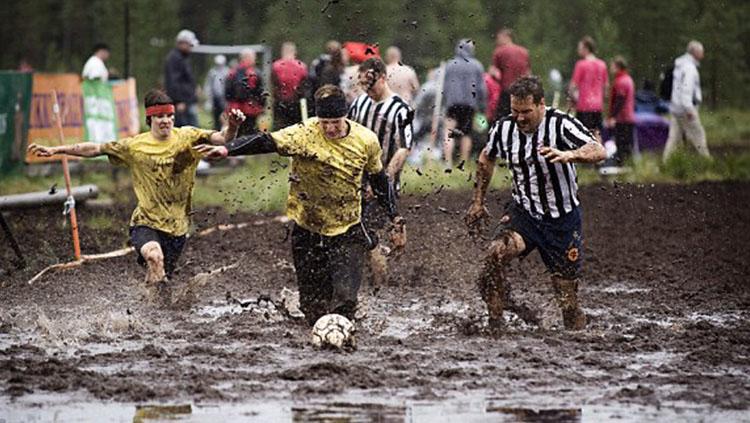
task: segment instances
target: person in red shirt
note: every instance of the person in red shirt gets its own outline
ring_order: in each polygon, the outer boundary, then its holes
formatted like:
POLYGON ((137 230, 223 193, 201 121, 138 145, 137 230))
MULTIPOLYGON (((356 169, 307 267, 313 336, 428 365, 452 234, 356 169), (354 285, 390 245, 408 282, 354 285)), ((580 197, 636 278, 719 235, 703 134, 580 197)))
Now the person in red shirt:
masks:
POLYGON ((226 110, 228 114, 230 110, 237 109, 242 111, 246 118, 239 130, 239 135, 245 135, 254 132, 258 116, 263 112, 265 101, 263 94, 262 78, 255 67, 256 63, 256 54, 254 50, 250 49, 245 49, 240 54, 240 63, 230 71, 227 77, 225 89, 225 94, 227 101, 226 110))
POLYGON ((500 116, 496 116, 498 105, 502 91, 501 88, 500 81, 494 77, 491 69, 484 73, 484 80, 487 90, 487 105, 486 107, 487 119, 490 123, 500 116))
POLYGON ((501 93, 494 116, 498 118, 502 117, 510 113, 510 96, 507 91, 511 84, 521 77, 530 75, 531 71, 528 51, 523 47, 514 43, 513 38, 512 30, 508 28, 501 28, 496 34, 496 47, 493 53, 492 66, 489 73, 500 82, 501 93))
POLYGON ((576 116, 588 129, 602 131, 602 115, 604 94, 609 83, 607 67, 606 63, 594 55, 596 46, 594 40, 589 36, 585 36, 578 43, 578 54, 580 58, 575 66, 569 89, 570 96, 575 102, 576 116))
POLYGON ((633 80, 629 74, 627 68, 627 61, 621 56, 617 56, 610 62, 610 68, 614 76, 614 81, 610 92, 609 115, 607 122, 607 126, 614 129, 615 140, 617 148, 617 153, 616 160, 618 165, 622 165, 631 155, 633 142, 633 133, 635 122, 635 89, 633 80))
POLYGON ((274 92, 274 127, 281 128, 289 126, 293 124, 301 122, 302 118, 299 101, 303 94, 303 84, 307 75, 307 65, 296 58, 296 45, 291 42, 283 42, 281 49, 281 58, 275 61, 272 66, 272 80, 274 92))

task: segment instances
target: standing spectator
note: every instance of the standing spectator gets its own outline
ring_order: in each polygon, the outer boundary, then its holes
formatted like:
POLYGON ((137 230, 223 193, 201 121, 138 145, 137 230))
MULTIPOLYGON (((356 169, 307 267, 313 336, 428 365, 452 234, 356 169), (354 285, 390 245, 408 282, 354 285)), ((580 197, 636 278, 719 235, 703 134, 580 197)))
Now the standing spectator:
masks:
POLYGON ((607 122, 607 126, 614 129, 615 140, 617 148, 617 154, 615 158, 617 165, 622 165, 631 156, 633 141, 633 132, 635 124, 635 88, 633 80, 629 74, 627 68, 627 61, 621 56, 616 56, 612 61, 610 66, 611 70, 614 75, 614 79, 610 94, 609 113, 609 118, 607 122))
POLYGON ((263 112, 264 106, 262 79, 255 67, 256 63, 256 54, 254 50, 250 49, 243 49, 240 54, 240 60, 236 67, 232 69, 229 73, 225 87, 225 96, 227 100, 227 111, 234 109, 238 109, 243 112, 246 118, 240 128, 240 135, 245 135, 255 131, 256 122, 259 115, 263 112))
POLYGON ((670 110, 672 114, 670 121, 669 135, 664 151, 663 160, 667 160, 677 146, 677 142, 681 143, 684 137, 691 142, 699 154, 705 157, 711 157, 708 149, 704 129, 699 119, 698 107, 702 101, 702 97, 698 67, 704 56, 704 48, 700 42, 694 40, 689 42, 686 53, 675 60, 673 75, 670 110))
POLYGON ((499 104, 500 98, 502 94, 502 90, 500 82, 495 76, 497 73, 493 71, 492 66, 483 76, 487 92, 487 101, 486 108, 488 121, 491 122, 500 117, 496 115, 499 104))
POLYGON ((483 76, 484 70, 482 65, 474 56, 475 45, 473 41, 468 39, 463 39, 457 44, 455 57, 446 63, 445 78, 443 89, 444 100, 447 111, 445 117, 444 156, 448 168, 452 167, 454 140, 450 132, 455 129, 461 132, 460 141, 461 160, 468 161, 473 143, 470 136, 475 112, 484 110, 487 95, 483 76))
POLYGON ((414 99, 420 85, 417 75, 412 67, 402 63, 402 57, 401 50, 395 46, 391 46, 386 51, 386 59, 387 81, 390 89, 398 95, 410 105, 413 105, 414 99))
POLYGON ((226 57, 220 54, 214 57, 214 65, 208 72, 204 85, 204 91, 208 98, 208 104, 210 105, 213 117, 214 125, 214 130, 220 130, 222 126, 221 116, 226 106, 225 95, 225 83, 228 77, 229 69, 226 65, 226 57))
POLYGON ((302 86, 307 74, 307 66, 302 62, 296 58, 296 47, 294 43, 290 42, 283 42, 281 50, 281 58, 275 61, 272 66, 272 77, 275 101, 274 106, 274 127, 282 128, 302 121, 299 101, 302 95, 302 86))
POLYGON ((190 57, 193 47, 200 42, 192 31, 183 28, 176 37, 176 47, 167 55, 165 67, 165 86, 167 94, 175 103, 175 127, 190 126, 198 126, 196 82, 193 72, 190 57))
POLYGON ((609 83, 606 63, 594 55, 596 47, 594 40, 589 36, 585 36, 578 42, 577 51, 580 58, 576 63, 570 85, 570 94, 576 105, 576 116, 588 129, 602 131, 602 115, 604 94, 609 83))
POLYGON ((108 81, 109 73, 105 64, 110 55, 110 50, 108 45, 103 43, 97 43, 94 47, 92 56, 86 61, 82 71, 82 76, 84 79, 97 80, 104 82, 108 81))
POLYGON ((334 54, 342 48, 341 44, 335 40, 329 40, 325 46, 325 52, 312 61, 309 67, 308 79, 307 82, 308 88, 305 94, 308 101, 308 106, 312 115, 314 112, 315 103, 313 100, 313 94, 323 85, 320 78, 324 68, 329 64, 334 54))
POLYGON ((490 74, 500 81, 501 95, 497 105, 497 110, 494 114, 497 119, 510 113, 510 97, 508 90, 511 84, 521 77, 529 75, 531 73, 529 55, 527 49, 514 43, 512 30, 508 28, 502 28, 496 34, 496 47, 493 54, 492 63, 490 74))

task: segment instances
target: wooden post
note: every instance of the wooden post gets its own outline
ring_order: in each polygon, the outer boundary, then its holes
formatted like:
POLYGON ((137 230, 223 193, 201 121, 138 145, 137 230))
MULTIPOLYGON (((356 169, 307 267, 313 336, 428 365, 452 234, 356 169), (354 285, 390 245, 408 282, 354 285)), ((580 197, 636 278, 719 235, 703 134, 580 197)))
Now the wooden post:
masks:
MULTIPOLYGON (((81 254, 78 230, 77 217, 75 207, 75 200, 72 194, 71 187, 71 183, 68 165, 68 160, 66 155, 62 155, 62 165, 66 187, 67 197, 65 204, 65 213, 70 215, 75 260, 81 260, 81 254)), ((53 112, 56 118, 56 123, 60 144, 63 146, 65 142, 62 123, 62 116, 59 104, 56 90, 53 90, 53 100, 54 98, 53 112)))

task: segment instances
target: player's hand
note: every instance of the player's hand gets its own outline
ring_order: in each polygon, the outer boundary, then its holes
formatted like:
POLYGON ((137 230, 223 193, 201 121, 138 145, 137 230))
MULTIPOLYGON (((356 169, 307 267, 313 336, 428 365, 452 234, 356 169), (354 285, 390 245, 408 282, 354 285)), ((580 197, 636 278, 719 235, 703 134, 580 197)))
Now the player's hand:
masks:
POLYGON ((569 151, 563 151, 553 148, 547 146, 539 147, 539 152, 551 163, 568 163, 573 161, 573 154, 569 151))
POLYGON ((398 216, 393 219, 392 226, 390 233, 390 239, 393 245, 395 251, 399 251, 404 249, 406 245, 407 239, 405 221, 401 216, 398 216))
POLYGON ((472 203, 464 218, 466 225, 472 230, 476 230, 481 224, 483 220, 489 217, 489 213, 486 207, 481 203, 476 202, 472 202, 472 203))
POLYGON ((691 111, 687 111, 686 113, 686 117, 688 121, 691 121, 695 119, 695 113, 691 111))
POLYGON ((186 104, 183 102, 181 102, 176 104, 176 111, 180 112, 184 112, 187 108, 186 104))
POLYGON ((38 157, 49 157, 56 154, 54 147, 48 147, 36 144, 32 144, 28 146, 27 150, 29 153, 38 157))
POLYGON ((616 123, 616 120, 613 118, 608 118, 606 121, 606 126, 609 128, 611 128, 615 127, 616 123))
POLYGON ((201 144, 193 147, 194 150, 202 154, 204 158, 212 160, 216 160, 224 158, 228 156, 228 149, 224 146, 218 145, 201 144))
POLYGON ((238 109, 231 109, 228 114, 228 122, 229 126, 234 127, 238 127, 245 121, 246 117, 242 111, 238 109))

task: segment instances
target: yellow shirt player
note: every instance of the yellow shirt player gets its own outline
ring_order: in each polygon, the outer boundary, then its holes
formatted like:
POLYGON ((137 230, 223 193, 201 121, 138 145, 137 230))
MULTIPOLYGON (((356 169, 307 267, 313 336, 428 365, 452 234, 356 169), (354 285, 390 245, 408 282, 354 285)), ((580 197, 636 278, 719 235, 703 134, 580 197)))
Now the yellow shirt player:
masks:
POLYGON ((386 176, 380 159, 381 151, 377 137, 372 131, 357 123, 346 119, 347 109, 344 93, 337 86, 325 85, 315 93, 315 105, 318 116, 269 134, 261 133, 238 138, 224 146, 197 145, 196 150, 210 158, 275 152, 292 158, 289 180, 290 186, 286 210, 287 216, 295 222, 292 234, 292 251, 300 295, 300 307, 311 326, 321 315, 337 313, 353 319, 357 304, 357 294, 361 281, 363 264, 366 251, 378 243, 361 222, 362 178, 366 171, 374 192, 394 224, 391 238, 396 248, 402 248, 405 243, 405 229, 403 220, 397 213, 392 179, 386 176))
POLYGON ((139 256, 139 263, 147 265, 146 283, 151 288, 166 286, 165 277, 171 274, 184 246, 189 225, 189 215, 196 168, 203 155, 193 147, 204 143, 222 144, 236 137, 237 128, 244 118, 241 112, 233 111, 230 115, 230 126, 222 132, 204 130, 192 127, 174 128, 174 107, 172 99, 161 90, 152 90, 145 96, 146 118, 150 131, 136 136, 102 144, 88 142, 71 145, 48 147, 32 144, 28 148, 31 153, 44 157, 59 154, 65 154, 84 157, 108 156, 111 163, 126 166, 131 170, 137 205, 131 217, 130 228, 131 241, 139 256))

